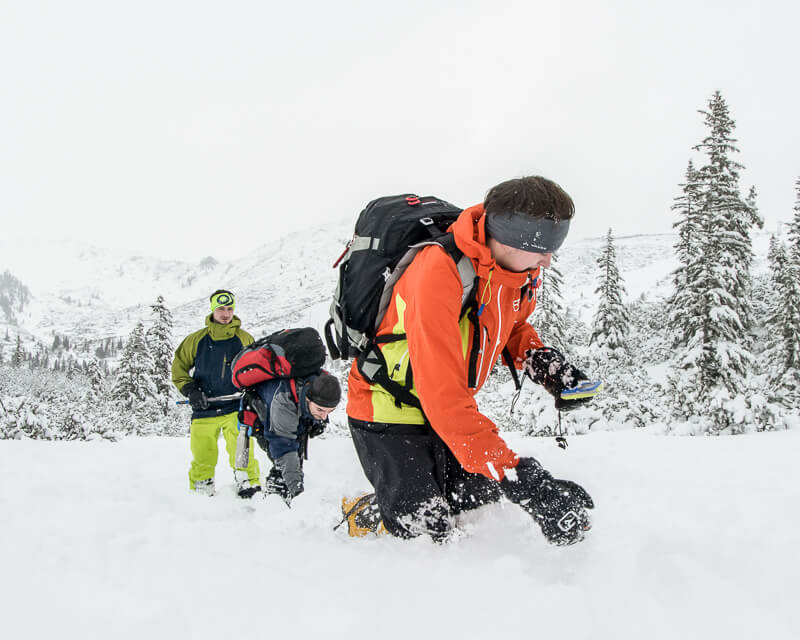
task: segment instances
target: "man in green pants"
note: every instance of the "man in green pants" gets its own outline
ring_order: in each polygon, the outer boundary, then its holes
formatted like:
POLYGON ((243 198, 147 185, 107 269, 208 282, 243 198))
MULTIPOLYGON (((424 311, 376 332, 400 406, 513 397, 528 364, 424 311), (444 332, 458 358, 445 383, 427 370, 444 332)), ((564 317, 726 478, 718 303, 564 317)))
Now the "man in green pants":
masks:
POLYGON ((235 458, 238 432, 237 428, 238 400, 214 401, 208 399, 237 393, 231 377, 231 362, 241 349, 253 342, 253 337, 241 328, 241 320, 234 314, 235 300, 232 292, 218 289, 210 297, 211 314, 205 318, 206 327, 187 336, 176 349, 172 367, 172 381, 181 393, 188 398, 192 411, 190 444, 193 457, 189 472, 190 489, 209 495, 214 495, 214 477, 218 454, 218 439, 221 431, 225 442, 231 467, 234 471, 239 497, 248 498, 260 490, 259 467, 251 445, 247 469, 236 469, 235 458))

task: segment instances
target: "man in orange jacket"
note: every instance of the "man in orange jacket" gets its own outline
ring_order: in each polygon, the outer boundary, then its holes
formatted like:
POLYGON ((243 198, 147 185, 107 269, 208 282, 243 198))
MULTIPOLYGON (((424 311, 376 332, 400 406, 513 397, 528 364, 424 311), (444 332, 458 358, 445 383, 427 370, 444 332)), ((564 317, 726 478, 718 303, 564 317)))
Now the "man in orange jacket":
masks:
POLYGON ((464 210, 451 227, 457 248, 471 260, 477 279, 474 291, 478 305, 472 318, 462 314, 463 284, 454 260, 437 244, 422 249, 393 288, 391 301, 376 334, 396 334, 398 339, 380 343, 390 377, 401 383, 413 379, 412 394, 419 399, 422 410, 400 402, 383 387, 364 380, 355 362, 349 374, 347 410, 352 437, 362 466, 376 493, 342 504, 351 536, 384 529, 399 538, 426 534, 438 541, 447 540, 453 529, 454 515, 497 500, 503 495, 521 506, 535 519, 550 542, 566 545, 581 539, 590 525, 586 510, 594 507, 588 492, 573 482, 554 479, 535 459, 517 456, 502 439, 495 424, 479 411, 474 396, 484 383, 505 347, 511 353, 516 367, 547 388, 562 410, 587 401, 591 393, 565 400, 561 394, 587 378, 557 351, 546 347, 527 320, 535 308, 535 288, 567 234, 575 210, 571 198, 554 182, 538 176, 510 180, 492 188, 483 203, 464 210))

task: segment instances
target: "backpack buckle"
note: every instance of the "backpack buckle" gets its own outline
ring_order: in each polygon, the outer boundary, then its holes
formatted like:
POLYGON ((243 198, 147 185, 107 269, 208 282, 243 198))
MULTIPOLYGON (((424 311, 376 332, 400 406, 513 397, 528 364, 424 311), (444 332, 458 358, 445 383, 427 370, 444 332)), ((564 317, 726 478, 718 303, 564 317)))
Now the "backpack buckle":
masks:
POLYGON ((425 226, 430 226, 434 224, 434 220, 430 217, 420 218, 419 222, 425 226))

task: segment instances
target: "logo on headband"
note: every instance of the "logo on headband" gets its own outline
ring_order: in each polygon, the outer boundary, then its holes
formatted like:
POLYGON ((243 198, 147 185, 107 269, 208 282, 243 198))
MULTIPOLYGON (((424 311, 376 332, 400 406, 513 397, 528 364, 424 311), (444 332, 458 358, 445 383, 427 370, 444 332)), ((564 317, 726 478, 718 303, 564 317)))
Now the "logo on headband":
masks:
POLYGON ((221 291, 211 296, 210 300, 211 312, 220 307, 235 307, 235 299, 233 293, 226 291, 221 291))

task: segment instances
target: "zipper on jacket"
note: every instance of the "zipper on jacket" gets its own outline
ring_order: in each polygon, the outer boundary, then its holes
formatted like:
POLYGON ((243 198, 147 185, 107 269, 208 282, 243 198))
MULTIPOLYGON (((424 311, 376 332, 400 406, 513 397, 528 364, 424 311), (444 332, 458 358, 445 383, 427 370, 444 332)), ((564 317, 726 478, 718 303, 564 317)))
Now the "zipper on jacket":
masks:
POLYGON ((481 348, 480 350, 481 356, 477 372, 476 380, 480 383, 481 372, 482 374, 487 342, 488 334, 488 330, 484 325, 483 328, 481 343, 481 348))
MULTIPOLYGON (((488 364, 488 369, 483 377, 480 385, 484 384, 491 372, 498 356, 498 348, 500 345, 500 338, 503 327, 503 323, 501 301, 500 303, 503 285, 499 285, 496 296, 497 312, 497 328, 496 341, 492 348, 492 357, 488 364)), ((481 361, 481 366, 478 371, 481 372, 483 367, 483 355, 481 361)), ((488 330, 484 325, 484 330, 488 335, 488 330)))
POLYGON ((477 389, 477 380, 478 374, 477 365, 480 342, 480 327, 477 315, 477 303, 471 306, 468 315, 472 332, 472 338, 469 356, 468 375, 468 387, 472 389, 477 389))
POLYGON ((221 377, 223 380, 225 376, 225 372, 227 361, 227 354, 225 354, 223 358, 222 369, 221 373, 221 377))

